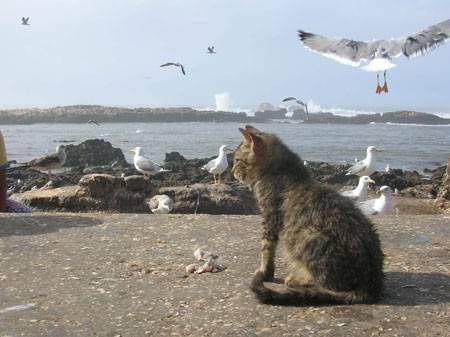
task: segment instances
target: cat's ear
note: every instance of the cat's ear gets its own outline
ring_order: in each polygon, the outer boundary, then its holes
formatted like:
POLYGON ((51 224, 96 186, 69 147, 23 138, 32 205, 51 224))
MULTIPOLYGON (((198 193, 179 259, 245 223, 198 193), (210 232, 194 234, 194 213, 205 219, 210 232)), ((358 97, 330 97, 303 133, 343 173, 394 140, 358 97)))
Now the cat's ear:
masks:
POLYGON ((251 132, 261 133, 261 131, 250 125, 247 125, 245 126, 246 130, 247 130, 251 132))
POLYGON ((265 144, 263 138, 259 136, 252 133, 250 133, 251 141, 251 146, 253 153, 257 156, 261 156, 264 154, 265 150, 265 144))
POLYGON ((244 129, 240 128, 239 129, 239 130, 241 133, 243 137, 244 141, 244 142, 249 143, 253 142, 252 141, 251 137, 250 132, 244 129))

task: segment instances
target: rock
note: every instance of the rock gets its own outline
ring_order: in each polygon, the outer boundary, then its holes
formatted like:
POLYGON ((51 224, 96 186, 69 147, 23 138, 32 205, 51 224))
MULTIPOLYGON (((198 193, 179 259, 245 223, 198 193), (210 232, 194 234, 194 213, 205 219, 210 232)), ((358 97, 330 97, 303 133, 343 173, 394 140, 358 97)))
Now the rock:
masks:
POLYGON ((171 153, 166 153, 165 158, 165 162, 180 161, 184 161, 186 160, 184 156, 183 156, 178 152, 169 152, 171 153))
POLYGON ((114 148, 111 143, 102 139, 89 139, 77 145, 66 145, 66 150, 67 158, 64 166, 68 167, 73 166, 97 166, 106 165, 125 166, 123 167, 129 166, 122 152, 119 148, 114 148))
POLYGON ((68 186, 52 189, 41 189, 13 195, 13 199, 22 202, 32 208, 39 210, 53 210, 79 212, 86 211, 100 211, 132 213, 149 213, 149 209, 145 200, 155 194, 156 190, 149 181, 145 181, 145 176, 141 179, 133 178, 126 181, 126 179, 105 174, 90 174, 82 177, 77 186, 68 186), (137 188, 138 180, 146 182, 142 184, 141 188, 137 188))
POLYGON ((41 189, 12 195, 12 199, 22 203, 32 208, 44 211, 49 210, 61 210, 76 211, 77 198, 76 194, 77 186, 67 186, 58 188, 41 190, 41 189))
POLYGON ((154 192, 155 188, 155 187, 152 183, 150 178, 146 176, 142 175, 131 175, 133 176, 128 176, 124 178, 125 184, 128 191, 145 193, 146 194, 150 194, 154 192))
POLYGON ((438 194, 437 198, 435 202, 435 206, 445 210, 449 210, 450 208, 450 156, 449 159, 446 171, 444 175, 443 175, 441 188, 438 194))
POLYGON ((223 184, 219 185, 199 184, 195 184, 191 186, 165 187, 159 190, 159 194, 165 194, 172 198, 175 202, 173 213, 184 213, 191 214, 195 213, 216 214, 255 214, 259 213, 257 205, 252 192, 242 185, 238 186, 232 186, 223 184))
POLYGON ((77 195, 83 207, 89 210, 102 211, 133 212, 139 213, 144 212, 148 212, 148 207, 145 202, 145 199, 156 192, 148 181, 140 191, 136 191, 136 178, 128 179, 128 185, 124 178, 103 174, 91 174, 83 177, 78 184, 77 195), (131 187, 133 190, 127 188, 131 187))

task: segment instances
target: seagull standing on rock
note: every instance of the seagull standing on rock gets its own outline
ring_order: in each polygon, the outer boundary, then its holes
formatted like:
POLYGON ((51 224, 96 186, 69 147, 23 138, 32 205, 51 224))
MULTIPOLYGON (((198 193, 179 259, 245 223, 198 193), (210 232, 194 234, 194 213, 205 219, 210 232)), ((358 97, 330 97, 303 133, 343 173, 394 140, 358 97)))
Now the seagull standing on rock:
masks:
POLYGON ((359 178, 359 182, 357 187, 353 190, 340 192, 340 194, 353 200, 357 202, 367 201, 368 191, 368 186, 370 183, 375 184, 375 181, 371 179, 367 176, 363 176, 359 178))
POLYGON ((213 174, 214 178, 214 184, 220 184, 221 182, 221 175, 228 167, 228 163, 226 151, 230 151, 227 147, 226 145, 222 145, 219 149, 219 156, 216 158, 210 161, 205 165, 200 169, 202 169, 207 171, 212 174, 213 174), (216 179, 216 175, 218 175, 218 182, 216 179))
POLYGON ((389 186, 382 186, 377 193, 382 195, 378 198, 368 200, 360 203, 359 206, 362 211, 365 215, 390 214, 394 213, 393 212, 392 192, 389 186))
POLYGON ((134 148, 129 151, 134 153, 133 163, 137 171, 145 175, 148 175, 157 172, 167 172, 168 170, 163 169, 160 164, 157 163, 148 158, 143 155, 143 151, 141 147, 136 147, 134 148))
POLYGON ((52 170, 61 168, 64 164, 66 160, 66 154, 64 145, 58 145, 56 148, 56 153, 44 156, 45 157, 37 158, 25 163, 22 163, 19 165, 35 169, 42 171, 46 171, 50 180, 53 177, 52 170))
POLYGON ((369 176, 375 172, 376 170, 375 156, 376 152, 380 152, 382 151, 373 146, 369 146, 366 151, 367 154, 365 159, 362 160, 358 162, 350 168, 348 170, 346 174, 347 175, 369 176))

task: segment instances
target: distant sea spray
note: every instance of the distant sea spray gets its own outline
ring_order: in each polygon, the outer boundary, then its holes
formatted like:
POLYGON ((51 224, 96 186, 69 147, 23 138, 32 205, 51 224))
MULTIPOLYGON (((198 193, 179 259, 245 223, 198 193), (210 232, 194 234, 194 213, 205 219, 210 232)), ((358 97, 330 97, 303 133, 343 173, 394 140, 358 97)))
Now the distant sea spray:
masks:
POLYGON ((230 97, 229 93, 225 92, 226 93, 221 93, 215 94, 216 111, 231 111, 230 102, 230 97))

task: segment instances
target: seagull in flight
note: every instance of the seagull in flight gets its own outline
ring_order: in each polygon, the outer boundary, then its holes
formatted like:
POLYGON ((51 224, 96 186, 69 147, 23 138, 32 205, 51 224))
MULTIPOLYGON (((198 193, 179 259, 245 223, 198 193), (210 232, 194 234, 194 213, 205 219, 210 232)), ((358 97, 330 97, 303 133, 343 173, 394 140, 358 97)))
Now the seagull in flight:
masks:
POLYGON ((91 119, 86 122, 89 124, 94 124, 98 126, 101 126, 99 125, 101 124, 96 121, 91 119))
POLYGON ((29 21, 29 17, 22 17, 21 22, 22 20, 21 24, 24 25, 31 25, 27 22, 29 21))
POLYGON ((184 75, 186 75, 184 67, 181 63, 168 62, 163 64, 159 67, 162 67, 173 66, 180 67, 183 74, 184 75))
POLYGON ((207 47, 208 53, 209 54, 214 54, 216 53, 215 48, 214 46, 209 46, 211 47, 207 47))
POLYGON ((386 40, 376 40, 368 42, 355 40, 344 38, 331 38, 300 30, 298 32, 298 36, 306 48, 338 62, 360 68, 367 71, 376 72, 384 71, 384 77, 385 81, 382 87, 379 83, 379 74, 377 74, 377 81, 376 94, 388 93, 388 88, 386 80, 386 71, 396 66, 391 60, 403 55, 409 59, 414 57, 423 55, 445 43, 450 37, 450 19, 449 19, 428 27, 418 33, 401 38, 386 40))
POLYGON ((295 97, 291 96, 282 100, 282 102, 294 101, 303 108, 307 115, 308 117, 308 108, 307 104, 300 100, 295 97))

